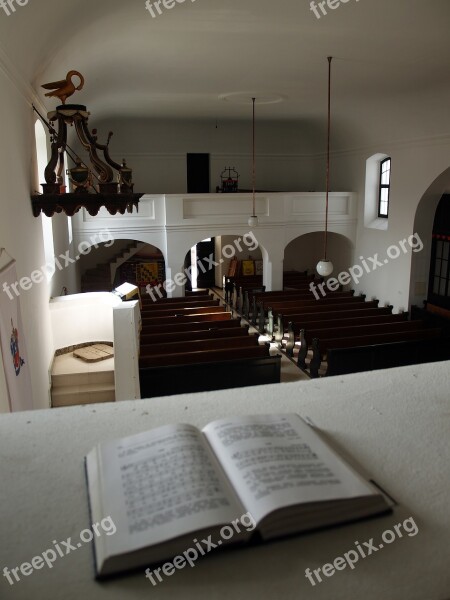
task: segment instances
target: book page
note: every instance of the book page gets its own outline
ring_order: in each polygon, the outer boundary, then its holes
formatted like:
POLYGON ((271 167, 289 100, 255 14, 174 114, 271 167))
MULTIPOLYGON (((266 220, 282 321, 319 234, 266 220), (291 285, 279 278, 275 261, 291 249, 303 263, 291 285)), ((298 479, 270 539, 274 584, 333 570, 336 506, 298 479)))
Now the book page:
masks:
POLYGON ((281 414, 229 418, 211 423, 205 427, 203 431, 247 510, 251 512, 257 522, 274 510, 296 504, 327 500, 334 500, 374 494, 368 483, 345 464, 297 414, 281 414))
POLYGON ((117 534, 107 538, 109 555, 142 548, 207 527, 229 522, 241 516, 243 509, 200 432, 195 427, 188 425, 171 425, 98 446, 99 476, 103 509, 106 516, 111 516, 117 528, 117 534))

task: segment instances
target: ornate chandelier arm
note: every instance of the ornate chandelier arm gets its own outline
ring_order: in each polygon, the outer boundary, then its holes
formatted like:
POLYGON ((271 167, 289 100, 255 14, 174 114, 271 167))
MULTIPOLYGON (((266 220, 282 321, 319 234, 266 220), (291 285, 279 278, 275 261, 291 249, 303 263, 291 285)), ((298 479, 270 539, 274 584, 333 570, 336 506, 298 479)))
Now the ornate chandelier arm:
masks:
POLYGON ((108 183, 112 182, 114 177, 113 170, 98 157, 96 150, 96 142, 94 138, 92 138, 87 126, 86 119, 78 115, 74 115, 74 122, 76 131, 80 141, 86 150, 88 150, 90 158, 94 168, 98 175, 100 183, 108 183))

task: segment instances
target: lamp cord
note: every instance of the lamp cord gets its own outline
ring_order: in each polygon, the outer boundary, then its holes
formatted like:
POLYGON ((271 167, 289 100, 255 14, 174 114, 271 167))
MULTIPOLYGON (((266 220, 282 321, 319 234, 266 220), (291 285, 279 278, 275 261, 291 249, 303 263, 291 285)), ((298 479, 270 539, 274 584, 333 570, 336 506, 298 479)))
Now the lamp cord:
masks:
POLYGON ((326 202, 325 225, 324 248, 324 260, 327 260, 327 246, 328 224, 329 193, 330 169, 330 143, 331 121, 331 65, 332 57, 328 57, 328 119, 327 142, 327 155, 326 178, 326 202))
POLYGON ((256 216, 256 201, 255 197, 256 177, 255 154, 255 104, 256 98, 254 97, 252 98, 253 108, 252 143, 252 192, 253 216, 256 216))

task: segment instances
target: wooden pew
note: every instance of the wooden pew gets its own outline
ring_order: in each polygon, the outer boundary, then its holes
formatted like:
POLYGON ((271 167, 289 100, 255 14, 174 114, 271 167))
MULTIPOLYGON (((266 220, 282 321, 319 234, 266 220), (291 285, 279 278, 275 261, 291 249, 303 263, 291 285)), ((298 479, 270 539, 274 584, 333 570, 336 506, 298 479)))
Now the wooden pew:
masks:
POLYGON ((388 344, 382 344, 352 348, 346 348, 330 349, 327 354, 327 370, 326 375, 330 376, 411 365, 422 363, 435 362, 446 360, 450 360, 450 337, 441 337, 428 340, 395 342, 388 344))
POLYGON ((226 350, 211 350, 186 354, 175 354, 158 357, 145 357, 140 360, 140 374, 141 394, 142 398, 193 392, 205 391, 274 383, 280 383, 281 355, 269 356, 269 345, 259 346, 226 350))
MULTIPOLYGON (((293 300, 261 303, 265 307, 269 307, 276 313, 281 312, 284 314, 288 314, 299 308, 298 312, 306 308, 320 306, 324 306, 326 307, 332 305, 340 306, 352 304, 352 305, 365 303, 365 296, 346 296, 342 297, 325 298, 320 300, 311 299, 297 299, 293 300)), ((378 301, 371 301, 378 303, 378 301)))
MULTIPOLYGON (((347 326, 337 327, 338 322, 333 322, 333 327, 314 329, 309 326, 306 330, 301 330, 300 335, 300 347, 297 359, 297 365, 303 369, 306 367, 305 360, 308 352, 308 348, 312 347, 313 338, 324 339, 353 338, 354 337, 377 334, 403 332, 420 330, 424 328, 424 324, 420 321, 404 321, 389 321, 381 323, 355 326, 347 326)), ((286 352, 289 356, 293 355, 294 344, 291 345, 289 335, 289 340, 286 346, 286 352)))
MULTIPOLYGON (((408 312, 402 312, 404 313, 392 314, 384 314, 372 316, 347 318, 339 318, 336 322, 335 320, 326 318, 327 314, 318 315, 318 320, 312 321, 308 323, 308 329, 324 329, 333 327, 335 323, 343 327, 357 326, 370 325, 374 325, 378 323, 393 322, 403 322, 408 320, 408 312)), ((288 323, 293 326, 293 333, 297 336, 301 328, 301 323, 288 323)))
MULTIPOLYGON (((142 316, 152 316, 153 314, 157 315, 165 313, 181 313, 189 311, 191 312, 200 311, 207 308, 218 307, 220 306, 218 298, 217 300, 211 300, 203 302, 195 302, 191 304, 175 304, 147 307, 143 307, 141 312, 142 316)), ((210 312, 215 312, 215 308, 210 312)))
MULTIPOLYGON (((269 299, 278 296, 282 299, 289 299, 290 297, 294 297, 305 295, 315 298, 315 297, 309 289, 309 286, 306 291, 300 290, 288 290, 284 291, 280 290, 276 291, 266 291, 263 293, 257 293, 258 301, 269 299)), ((339 290, 333 292, 329 292, 330 295, 333 295, 337 293, 343 293, 339 290)), ((349 290, 351 291, 346 293, 354 294, 354 290, 349 290)))
POLYGON ((155 294, 156 301, 154 300, 148 295, 144 294, 141 299, 143 305, 148 306, 155 306, 175 304, 179 303, 183 303, 187 305, 196 302, 206 301, 211 300, 212 296, 209 294, 202 294, 191 296, 168 298, 166 297, 160 298, 155 294))
POLYGON ((183 315, 209 313, 218 313, 226 311, 225 307, 220 305, 218 303, 207 306, 189 307, 174 307, 155 309, 155 311, 149 310, 142 315, 146 318, 152 318, 152 315, 158 316, 183 315))
POLYGON ((277 330, 275 333, 275 340, 280 344, 291 321, 295 329, 300 330, 305 328, 310 322, 319 321, 335 321, 336 319, 361 318, 365 318, 375 316, 383 316, 392 314, 392 306, 387 307, 367 308, 343 311, 328 311, 320 313, 314 312, 306 312, 301 314, 285 316, 279 313, 277 317, 277 330))
MULTIPOLYGON (((259 330, 264 331, 265 311, 271 309, 275 312, 286 309, 316 304, 318 301, 311 293, 296 293, 285 297, 283 293, 268 296, 258 293, 250 293, 246 291, 244 297, 244 302, 242 308, 239 305, 237 309, 246 319, 250 320, 250 314, 252 323, 255 327, 259 322, 259 330)), ((344 300, 348 300, 352 302, 359 302, 364 300, 365 296, 353 297, 354 291, 349 292, 334 292, 332 296, 326 298, 326 302, 323 300, 320 301, 327 303, 340 302, 344 300)))
POLYGON ((159 323, 152 324, 145 332, 141 334, 141 343, 146 343, 147 335, 158 335, 158 336, 180 332, 190 332, 202 330, 219 330, 240 327, 240 319, 233 319, 228 316, 232 313, 226 313, 228 318, 221 320, 217 320, 213 322, 209 321, 191 321, 183 322, 177 321, 173 323, 167 323, 163 324, 159 323))
POLYGON ((388 332, 397 332, 423 329, 424 325, 422 321, 409 321, 406 320, 398 322, 388 322, 356 326, 338 326, 337 322, 333 323, 334 327, 313 329, 309 325, 305 332, 305 337, 308 344, 312 346, 312 340, 316 338, 333 339, 345 337, 354 337, 360 335, 366 335, 388 332))
POLYGON ((184 315, 178 314, 174 316, 160 316, 153 318, 146 318, 142 320, 143 328, 150 328, 154 326, 169 324, 179 324, 183 323, 207 321, 208 322, 227 320, 232 318, 232 312, 215 312, 213 313, 205 313, 197 314, 199 313, 184 315))
POLYGON ((344 318, 352 318, 374 316, 392 314, 393 306, 379 307, 366 307, 366 305, 370 303, 365 303, 364 308, 357 308, 353 307, 348 310, 342 311, 338 310, 322 311, 318 312, 309 310, 299 314, 281 315, 283 322, 287 324, 289 320, 294 323, 298 323, 303 326, 310 322, 315 320, 328 321, 344 318))
POLYGON ((147 345, 141 345, 140 352, 140 357, 143 358, 150 355, 155 356, 155 355, 162 356, 168 354, 175 354, 180 353, 186 355, 194 352, 227 349, 233 349, 258 346, 258 335, 243 335, 235 337, 225 337, 209 339, 192 339, 184 341, 168 342, 159 342, 155 344, 147 345))
POLYGON ((270 307, 272 303, 283 302, 310 301, 321 302, 326 299, 336 299, 354 297, 354 290, 343 292, 341 291, 331 292, 324 297, 320 296, 318 300, 312 293, 299 291, 294 293, 289 293, 289 295, 284 295, 288 292, 281 293, 277 293, 277 295, 267 296, 264 294, 255 294, 255 299, 257 303, 263 303, 265 307, 270 307))
POLYGON ((408 312, 394 314, 384 314, 371 316, 347 318, 339 318, 338 320, 328 319, 326 313, 318 316, 318 318, 322 317, 322 320, 314 320, 307 323, 294 323, 289 320, 287 332, 286 348, 294 348, 296 337, 300 336, 300 332, 305 330, 305 326, 308 330, 314 330, 318 331, 317 337, 320 337, 320 331, 323 329, 328 329, 338 325, 342 327, 358 327, 366 325, 375 325, 378 323, 400 323, 408 320, 408 312))
POLYGON ((340 348, 354 348, 379 344, 389 344, 394 342, 417 341, 427 339, 438 338, 441 333, 441 329, 424 329, 419 330, 393 333, 374 334, 363 336, 355 336, 350 338, 322 339, 314 338, 312 346, 313 348, 313 356, 310 362, 309 368, 311 377, 318 377, 318 372, 323 358, 330 350, 340 348))
MULTIPOLYGON (((152 345, 160 343, 180 342, 192 340, 211 339, 216 339, 228 337, 234 338, 248 335, 249 326, 248 325, 244 327, 239 326, 235 327, 195 329, 186 331, 181 331, 153 333, 149 333, 141 336, 141 349, 146 346, 152 345)), ((230 321, 225 322, 229 323, 230 321)))

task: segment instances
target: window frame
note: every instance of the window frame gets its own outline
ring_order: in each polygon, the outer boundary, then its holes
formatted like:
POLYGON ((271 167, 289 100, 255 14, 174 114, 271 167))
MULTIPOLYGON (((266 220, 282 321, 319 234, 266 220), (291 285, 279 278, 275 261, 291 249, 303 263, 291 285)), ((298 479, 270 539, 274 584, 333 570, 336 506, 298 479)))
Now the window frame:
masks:
POLYGON ((432 239, 432 247, 430 264, 428 301, 432 304, 445 308, 450 309, 450 236, 441 235, 437 234, 433 234, 432 239), (440 243, 442 250, 439 256, 438 247, 440 243), (441 292, 442 286, 444 286, 444 291, 441 292), (438 288, 436 293, 436 283, 438 288))
POLYGON ((391 157, 386 157, 380 162, 379 169, 379 179, 378 202, 378 218, 388 219, 389 215, 390 194, 391 186, 391 180, 392 166, 391 157), (387 189, 387 207, 386 214, 381 213, 382 195, 382 190, 387 189), (388 171, 389 175, 389 182, 386 184, 382 183, 383 175, 383 166, 386 162, 390 162, 388 171))

